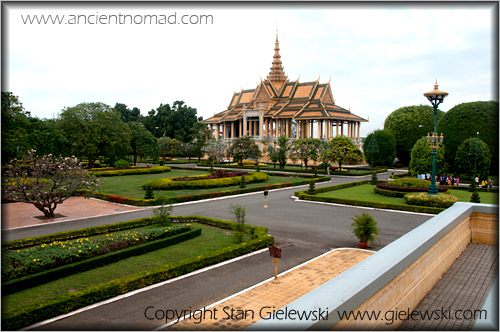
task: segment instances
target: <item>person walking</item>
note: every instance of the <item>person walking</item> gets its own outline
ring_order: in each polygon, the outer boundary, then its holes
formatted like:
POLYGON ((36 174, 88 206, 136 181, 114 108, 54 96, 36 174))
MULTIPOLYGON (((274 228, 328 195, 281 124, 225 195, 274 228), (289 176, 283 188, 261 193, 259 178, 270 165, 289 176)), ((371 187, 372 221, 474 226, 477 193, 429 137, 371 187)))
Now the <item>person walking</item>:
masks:
POLYGON ((489 188, 492 188, 493 184, 493 178, 491 178, 489 182, 489 188))

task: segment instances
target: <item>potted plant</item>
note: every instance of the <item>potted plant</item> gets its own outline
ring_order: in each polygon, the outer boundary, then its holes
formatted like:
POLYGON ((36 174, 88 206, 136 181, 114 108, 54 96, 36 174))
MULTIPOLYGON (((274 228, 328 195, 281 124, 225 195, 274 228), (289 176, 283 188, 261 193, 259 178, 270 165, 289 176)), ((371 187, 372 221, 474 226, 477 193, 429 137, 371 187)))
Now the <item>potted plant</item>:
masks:
POLYGON ((355 236, 359 239, 359 245, 361 249, 365 249, 368 247, 368 243, 372 243, 372 245, 375 240, 379 240, 376 236, 380 231, 377 226, 379 224, 373 218, 373 217, 365 212, 363 212, 361 216, 355 216, 354 218, 350 218, 355 221, 351 225, 351 230, 355 236))

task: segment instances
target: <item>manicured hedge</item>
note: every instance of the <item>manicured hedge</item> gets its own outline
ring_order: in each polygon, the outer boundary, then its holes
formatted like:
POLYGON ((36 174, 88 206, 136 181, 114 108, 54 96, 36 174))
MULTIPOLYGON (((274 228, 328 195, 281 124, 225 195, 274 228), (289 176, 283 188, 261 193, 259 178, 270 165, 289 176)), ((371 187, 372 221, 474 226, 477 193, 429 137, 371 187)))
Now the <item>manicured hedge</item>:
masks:
MULTIPOLYGON (((241 189, 237 189, 222 191, 189 195, 180 196, 167 198, 165 203, 168 204, 184 203, 185 202, 202 200, 227 196, 236 195, 261 191, 298 186, 308 184, 310 180, 306 180, 291 183, 293 182, 288 182, 241 189)), ((153 199, 149 200, 145 199, 137 199, 108 194, 106 193, 94 192, 93 197, 118 203, 139 206, 154 206, 159 205, 158 199, 153 199)), ((330 181, 330 177, 317 177, 319 178, 307 177, 314 179, 317 183, 330 181)), ((82 194, 85 192, 81 191, 79 192, 82 194)))
POLYGON ((172 168, 165 166, 155 166, 151 167, 142 167, 122 169, 98 170, 91 170, 87 171, 89 174, 101 177, 117 176, 126 175, 150 174, 169 172, 172 168))
MULTIPOLYGON (((229 177, 214 179, 187 181, 175 181, 171 178, 164 178, 151 180, 146 182, 142 185, 143 189, 149 186, 152 190, 169 190, 192 189, 202 189, 223 187, 237 185, 239 184, 242 178, 240 175, 235 177, 229 177)), ((261 172, 255 172, 245 177, 245 183, 249 184, 250 183, 263 182, 268 179, 268 175, 261 172)))
MULTIPOLYGON (((359 176, 363 176, 371 174, 371 170, 366 168, 358 167, 359 168, 352 167, 347 168, 352 172, 340 171, 335 171, 331 170, 329 175, 359 176), (355 173, 358 169, 361 173, 355 173)), ((275 168, 270 163, 269 170, 271 172, 279 171, 283 172, 306 173, 314 174, 314 168, 317 168, 318 175, 323 173, 323 168, 315 166, 311 166, 306 170, 305 168, 301 170, 295 168, 285 167, 285 169, 279 169, 279 167, 275 168)), ((225 164, 218 165, 214 165, 214 167, 219 168, 219 167, 224 168, 247 169, 254 169, 257 167, 253 165, 232 166, 225 164)), ((385 172, 389 169, 385 168, 375 168, 375 172, 380 173, 385 172)), ((212 164, 201 162, 196 164, 199 166, 203 166, 207 167, 212 164)), ((267 172, 267 168, 264 166, 260 166, 260 170, 267 172)))
MULTIPOLYGON (((375 188, 374 186, 374 192, 377 194, 384 196, 391 197, 404 198, 405 195, 409 193, 407 192, 396 191, 383 189, 382 188, 378 188, 378 184, 375 188)), ((448 190, 443 193, 448 194, 449 194, 449 190, 448 190)))
MULTIPOLYGON (((376 187, 382 189, 408 193, 409 192, 427 192, 429 187, 425 188, 408 187, 392 186, 391 183, 392 181, 388 182, 386 182, 378 183, 376 187)), ((448 188, 444 186, 437 186, 438 192, 446 192, 448 188)), ((417 180, 419 179, 414 179, 417 180)))
MULTIPOLYGON (((305 191, 300 191, 295 193, 298 198, 304 200, 324 202, 358 206, 363 206, 384 209, 400 210, 407 211, 424 213, 437 214, 444 210, 443 208, 417 206, 402 204, 386 203, 363 201, 350 199, 327 197, 323 197, 315 195, 310 195, 305 191)), ((371 182, 367 180, 365 181, 361 181, 339 185, 325 187, 317 189, 317 193, 324 192, 346 188, 371 182)))
MULTIPOLYGON (((233 258, 273 244, 275 239, 267 234, 267 228, 255 226, 246 226, 246 231, 255 237, 249 241, 240 244, 234 245, 203 255, 187 259, 174 263, 161 266, 129 276, 121 278, 82 290, 64 295, 12 311, 6 310, 2 312, 2 330, 9 330, 19 329, 39 321, 60 315, 85 306, 169 279, 191 272, 195 270, 233 258)), ((219 225, 225 228, 233 229, 237 226, 233 222, 197 216, 172 217, 181 222, 199 222, 204 224, 219 225)))
POLYGON ((448 194, 429 195, 426 193, 407 193, 404 197, 406 203, 410 205, 414 205, 430 207, 443 208, 445 209, 451 206, 456 202, 460 201, 458 197, 448 194))
POLYGON ((191 239, 200 235, 202 230, 200 227, 195 229, 181 232, 173 231, 168 237, 134 246, 106 254, 94 257, 81 261, 51 269, 34 274, 8 281, 2 284, 2 291, 3 295, 7 295, 44 284, 64 277, 83 272, 113 263, 124 259, 154 251, 191 239))
MULTIPOLYGON (((476 189, 480 192, 489 192, 498 193, 500 189, 496 188, 486 188, 476 187, 476 189)), ((450 189, 457 190, 459 190, 470 191, 470 187, 468 186, 444 186, 450 189)))

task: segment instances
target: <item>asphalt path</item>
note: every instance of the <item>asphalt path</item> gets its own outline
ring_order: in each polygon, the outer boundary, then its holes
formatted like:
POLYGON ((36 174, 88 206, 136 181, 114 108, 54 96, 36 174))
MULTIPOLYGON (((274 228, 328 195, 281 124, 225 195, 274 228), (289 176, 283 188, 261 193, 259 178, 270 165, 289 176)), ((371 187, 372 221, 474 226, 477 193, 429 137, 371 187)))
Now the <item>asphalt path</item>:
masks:
MULTIPOLYGON (((267 227, 270 235, 274 235, 277 246, 283 249, 282 258, 278 265, 279 272, 285 271, 322 254, 333 248, 358 246, 358 240, 352 236, 350 229, 351 218, 367 210, 378 222, 380 230, 379 241, 370 249, 378 250, 416 227, 433 216, 417 214, 295 201, 291 197, 294 191, 303 190, 306 186, 269 191, 267 203, 268 208, 264 208, 264 198, 262 193, 249 194, 214 200, 174 206, 172 215, 198 215, 229 220, 230 216, 228 212, 229 205, 237 203, 246 205, 249 224, 267 227)), ((37 327, 36 330, 152 330, 165 324, 165 319, 156 319, 150 320, 145 317, 145 309, 152 306, 157 310, 194 310, 202 308, 274 276, 274 266, 266 251, 197 274, 191 275, 133 295, 83 310, 77 313, 37 327)), ((99 217, 2 233, 3 237, 20 238, 128 220, 150 216, 151 209, 143 210, 103 217, 99 217)), ((332 177, 332 182, 316 185, 318 187, 367 179, 371 176, 363 177, 332 177)), ((389 177, 389 173, 382 173, 379 178, 389 177)))

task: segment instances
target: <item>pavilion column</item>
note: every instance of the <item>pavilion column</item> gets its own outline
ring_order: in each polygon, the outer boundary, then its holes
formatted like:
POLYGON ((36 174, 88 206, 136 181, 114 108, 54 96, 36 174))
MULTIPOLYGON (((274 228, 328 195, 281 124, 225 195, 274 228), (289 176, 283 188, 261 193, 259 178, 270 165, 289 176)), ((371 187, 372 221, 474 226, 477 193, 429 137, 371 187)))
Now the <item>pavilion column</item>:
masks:
POLYGON ((231 123, 231 139, 232 139, 236 138, 234 137, 235 129, 235 123, 233 120, 231 123))
POLYGON ((263 124, 264 120, 263 119, 263 115, 261 111, 259 118, 259 138, 261 138, 265 135, 263 135, 264 131, 263 128, 263 124))
POLYGON ((360 140, 360 122, 357 122, 357 128, 358 126, 357 131, 357 141, 359 144, 360 140))
POLYGON ((330 140, 331 126, 331 120, 327 119, 329 120, 326 120, 326 124, 325 125, 326 131, 325 136, 326 134, 326 140, 328 141, 330 140))
POLYGON ((290 124, 289 121, 290 120, 286 119, 285 132, 285 133, 288 139, 290 136, 290 129, 289 131, 290 127, 289 128, 290 124))
POLYGON ((322 139, 322 120, 318 120, 317 126, 318 128, 318 139, 322 139))
POLYGON ((342 136, 344 135, 344 131, 343 120, 338 122, 340 123, 340 135, 342 136))
POLYGON ((227 123, 225 122, 222 123, 223 129, 223 139, 224 141, 227 137, 227 123))

